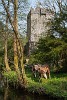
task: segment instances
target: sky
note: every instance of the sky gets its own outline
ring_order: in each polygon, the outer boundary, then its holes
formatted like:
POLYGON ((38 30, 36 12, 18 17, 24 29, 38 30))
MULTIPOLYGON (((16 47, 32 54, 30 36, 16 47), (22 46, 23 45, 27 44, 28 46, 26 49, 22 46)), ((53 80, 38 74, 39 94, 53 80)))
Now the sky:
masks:
POLYGON ((43 0, 29 0, 30 4, 30 6, 34 8, 36 6, 36 2, 40 1, 41 2, 45 1, 43 0))
POLYGON ((34 7, 36 3, 36 0, 29 0, 30 4, 30 6, 33 6, 34 7))

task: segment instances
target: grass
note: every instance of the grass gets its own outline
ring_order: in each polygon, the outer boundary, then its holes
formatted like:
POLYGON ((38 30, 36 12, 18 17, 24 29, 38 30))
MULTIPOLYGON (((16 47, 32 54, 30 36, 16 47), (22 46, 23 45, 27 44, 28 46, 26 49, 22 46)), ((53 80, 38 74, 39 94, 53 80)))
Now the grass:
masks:
POLYGON ((28 68, 27 67, 26 72, 28 84, 27 85, 28 91, 33 92, 35 92, 41 94, 46 94, 50 95, 54 97, 58 97, 63 98, 66 100, 67 100, 67 73, 54 73, 56 74, 52 73, 51 74, 51 79, 47 79, 47 80, 43 78, 40 79, 40 83, 38 77, 36 78, 34 78, 32 74, 30 69, 28 68))
MULTIPOLYGON (((51 74, 51 79, 47 79, 47 80, 43 78, 39 79, 41 80, 39 81, 38 75, 35 79, 30 68, 26 68, 25 70, 26 74, 27 83, 26 87, 29 92, 41 94, 45 94, 55 97, 65 98, 62 100, 66 99, 64 100, 67 100, 67 73, 54 73, 56 74, 52 73, 51 74)), ((17 77, 16 72, 12 71, 11 72, 7 72, 9 73, 5 72, 4 75, 8 80, 8 82, 15 83, 15 85, 18 81, 17 77)))

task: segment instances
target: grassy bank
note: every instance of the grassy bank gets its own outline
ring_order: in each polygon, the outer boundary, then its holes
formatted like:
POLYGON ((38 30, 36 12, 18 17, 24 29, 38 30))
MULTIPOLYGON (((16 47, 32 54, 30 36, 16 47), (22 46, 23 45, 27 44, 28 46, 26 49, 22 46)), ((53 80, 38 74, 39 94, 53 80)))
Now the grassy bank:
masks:
POLYGON ((30 69, 26 69, 27 80, 28 82, 27 87, 28 91, 35 93, 34 92, 41 94, 45 94, 55 97, 65 98, 67 100, 67 73, 54 73, 56 74, 52 73, 51 74, 51 79, 47 79, 47 80, 43 78, 40 79, 40 83, 38 77, 36 78, 34 78, 32 74, 30 69))
MULTIPOLYGON (((62 100, 67 100, 67 73, 61 73, 63 74, 60 73, 56 74, 58 73, 53 74, 55 73, 51 73, 51 79, 47 79, 47 80, 43 78, 40 79, 40 83, 39 80, 38 76, 37 78, 34 78, 32 74, 30 69, 28 67, 26 70, 26 74, 27 78, 26 76, 27 82, 26 88, 28 92, 37 93, 41 95, 41 94, 45 94, 55 97, 65 98, 62 100)), ((17 79, 16 73, 12 72, 11 73, 10 75, 4 74, 7 78, 8 77, 9 82, 11 82, 16 83, 17 79)))
POLYGON ((37 82, 33 81, 30 79, 28 79, 28 86, 27 84, 28 91, 33 92, 35 92, 41 94, 48 94, 54 97, 60 97, 67 98, 67 82, 66 78, 61 78, 63 79, 59 78, 53 78, 49 80, 44 80, 43 78, 41 82, 37 82))

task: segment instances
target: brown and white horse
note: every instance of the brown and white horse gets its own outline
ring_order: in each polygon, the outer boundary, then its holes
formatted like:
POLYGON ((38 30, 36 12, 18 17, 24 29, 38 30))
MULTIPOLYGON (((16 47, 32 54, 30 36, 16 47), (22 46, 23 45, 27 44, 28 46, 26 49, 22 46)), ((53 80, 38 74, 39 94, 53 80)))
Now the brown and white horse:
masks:
POLYGON ((35 78, 36 76, 36 72, 38 72, 40 77, 44 77, 45 79, 50 78, 50 70, 48 65, 35 65, 32 67, 32 71, 35 78))

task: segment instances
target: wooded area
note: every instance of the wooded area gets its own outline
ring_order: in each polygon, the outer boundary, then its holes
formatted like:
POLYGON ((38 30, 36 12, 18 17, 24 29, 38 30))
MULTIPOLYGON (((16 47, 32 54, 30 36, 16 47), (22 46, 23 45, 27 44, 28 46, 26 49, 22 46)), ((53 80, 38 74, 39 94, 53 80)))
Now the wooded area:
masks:
MULTIPOLYGON (((26 31, 24 27, 24 29, 19 31, 19 27, 21 30, 22 23, 21 25, 21 20, 23 20, 23 24, 25 19, 26 21, 25 12, 25 7, 27 11, 28 6, 29 8, 28 1, 26 0, 1 0, 0 3, 2 8, 1 9, 3 8, 3 13, 1 10, 0 13, 1 17, 0 18, 0 72, 2 72, 5 76, 9 77, 5 74, 3 73, 7 72, 8 74, 11 73, 11 75, 15 75, 14 74, 12 71, 16 72, 17 78, 19 83, 21 87, 26 87, 24 86, 28 85, 28 89, 30 84, 31 85, 31 90, 32 90, 32 87, 34 87, 36 88, 36 87, 38 84, 38 82, 36 86, 36 79, 31 78, 31 80, 35 80, 29 82, 30 79, 27 76, 30 70, 30 65, 41 64, 43 65, 47 63, 50 67, 51 72, 56 72, 61 73, 59 72, 67 73, 67 2, 66 2, 67 0, 56 0, 52 1, 52 0, 43 1, 43 4, 40 2, 37 3, 37 6, 46 7, 44 8, 49 9, 54 12, 54 17, 51 21, 51 28, 48 32, 47 36, 44 38, 40 38, 38 43, 37 44, 37 48, 33 50, 35 51, 28 57, 28 56, 26 52, 25 46, 27 42, 27 37, 23 36, 24 31, 26 31), (25 62, 26 57, 27 58, 29 58, 29 61, 27 65, 25 62), (29 69, 25 69, 25 64, 29 67, 29 69), (22 5, 23 11, 21 8, 22 5), (33 83, 33 86, 32 85, 31 84, 33 83), (25 72, 28 71, 27 73, 25 72), (19 24, 20 22, 20 26, 19 24), (27 84, 28 82, 29 84, 27 84), (23 32, 20 32, 21 31, 23 32)), ((67 78, 65 78, 64 83, 65 81, 65 86, 66 84, 67 78)), ((46 88, 49 92, 49 90, 46 84, 46 88)), ((49 85, 47 81, 45 82, 49 85)), ((61 80, 62 82, 64 81, 62 80, 61 80)), ((49 81, 50 83, 52 82, 50 81, 49 81)), ((58 83, 59 85, 59 80, 58 83)), ((12 81, 14 81, 13 79, 12 81)), ((35 91, 37 90, 33 90, 35 91)), ((65 91, 67 91, 66 89, 65 91)))

